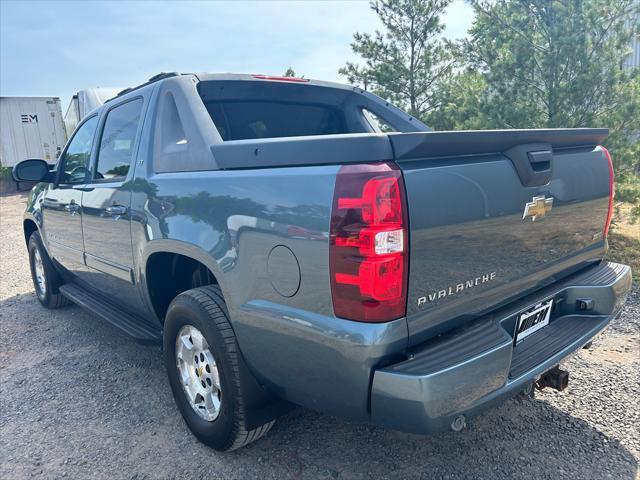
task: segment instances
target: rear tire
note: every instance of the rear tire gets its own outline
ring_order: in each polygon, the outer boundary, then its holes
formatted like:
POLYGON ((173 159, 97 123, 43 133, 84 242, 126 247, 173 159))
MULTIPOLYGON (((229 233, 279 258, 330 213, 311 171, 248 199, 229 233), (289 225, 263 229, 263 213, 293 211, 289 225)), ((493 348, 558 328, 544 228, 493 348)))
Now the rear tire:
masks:
POLYGON ((236 338, 229 321, 226 307, 220 289, 216 286, 211 285, 186 291, 176 297, 169 307, 164 324, 164 357, 170 383, 176 403, 190 429, 199 440, 218 451, 230 451, 241 447, 258 439, 267 433, 276 421, 272 420, 250 429, 247 422, 247 407, 249 400, 243 392, 242 383, 249 381, 236 338), (186 348, 180 342, 186 342, 186 348), (204 339, 199 338, 200 333, 204 339))
POLYGON ((29 238, 28 249, 31 273, 36 295, 40 303, 45 307, 51 309, 59 308, 70 304, 71 302, 59 292, 59 288, 63 283, 58 273, 52 263, 45 248, 44 248, 41 237, 38 231, 34 231, 29 238))

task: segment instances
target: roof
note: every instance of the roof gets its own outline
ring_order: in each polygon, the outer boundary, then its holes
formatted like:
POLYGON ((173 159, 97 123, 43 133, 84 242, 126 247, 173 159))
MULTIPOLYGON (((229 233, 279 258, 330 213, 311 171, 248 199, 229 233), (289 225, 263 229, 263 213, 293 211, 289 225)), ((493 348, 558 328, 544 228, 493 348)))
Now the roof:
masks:
POLYGON ((250 81, 261 82, 270 81, 282 83, 305 83, 311 85, 349 91, 356 91, 361 93, 365 93, 361 88, 335 82, 309 79, 300 79, 296 77, 271 76, 267 75, 257 74, 225 73, 189 73, 167 72, 162 72, 150 78, 147 82, 136 86, 127 88, 121 91, 114 97, 106 101, 107 102, 130 92, 164 79, 184 75, 193 75, 201 81, 250 81), (286 79, 291 77, 291 81, 286 79))

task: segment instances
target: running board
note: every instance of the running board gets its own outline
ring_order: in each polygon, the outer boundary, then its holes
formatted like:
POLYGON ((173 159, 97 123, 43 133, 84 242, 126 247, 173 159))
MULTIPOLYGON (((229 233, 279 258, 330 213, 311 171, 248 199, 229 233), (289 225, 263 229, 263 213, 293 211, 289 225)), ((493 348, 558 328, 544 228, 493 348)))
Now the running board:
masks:
POLYGON ((82 308, 91 312, 105 320, 138 342, 144 344, 157 344, 162 342, 162 333, 160 329, 151 322, 145 318, 127 313, 120 308, 79 286, 73 283, 69 283, 60 287, 60 291, 63 295, 82 308))

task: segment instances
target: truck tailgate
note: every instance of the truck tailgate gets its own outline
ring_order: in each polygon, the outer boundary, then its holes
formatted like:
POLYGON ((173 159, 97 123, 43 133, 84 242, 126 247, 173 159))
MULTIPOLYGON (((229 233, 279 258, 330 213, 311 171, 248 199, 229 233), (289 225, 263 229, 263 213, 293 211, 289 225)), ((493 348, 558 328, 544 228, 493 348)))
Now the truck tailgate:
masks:
POLYGON ((476 132, 438 132, 395 134, 389 135, 396 160, 403 172, 409 213, 410 249, 407 315, 411 346, 442 331, 484 314, 504 303, 549 284, 602 258, 606 242, 603 232, 609 206, 609 165, 603 150, 598 146, 608 133, 602 129, 574 129, 476 132))

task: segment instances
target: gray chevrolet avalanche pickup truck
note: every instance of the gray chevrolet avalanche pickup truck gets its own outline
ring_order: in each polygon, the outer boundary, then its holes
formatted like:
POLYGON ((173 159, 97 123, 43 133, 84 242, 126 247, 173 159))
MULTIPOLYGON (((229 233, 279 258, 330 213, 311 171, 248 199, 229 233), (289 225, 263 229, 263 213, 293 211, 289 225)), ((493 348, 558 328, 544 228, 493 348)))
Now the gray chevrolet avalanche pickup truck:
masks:
POLYGON ((564 358, 585 346, 619 314, 632 281, 629 267, 603 261, 613 206, 613 168, 608 151, 600 145, 608 134, 607 129, 562 129, 436 132, 383 100, 359 88, 298 78, 223 74, 160 74, 139 87, 125 90, 86 117, 76 129, 52 171, 40 160, 26 160, 13 169, 17 180, 39 182, 31 193, 23 223, 36 295, 44 307, 55 308, 74 302, 141 342, 162 342, 166 367, 176 403, 194 435, 217 450, 233 450, 261 437, 294 404, 364 422, 421 434, 447 429, 460 430, 472 415, 512 395, 532 393, 533 386, 564 389, 569 375, 558 367, 564 358))

